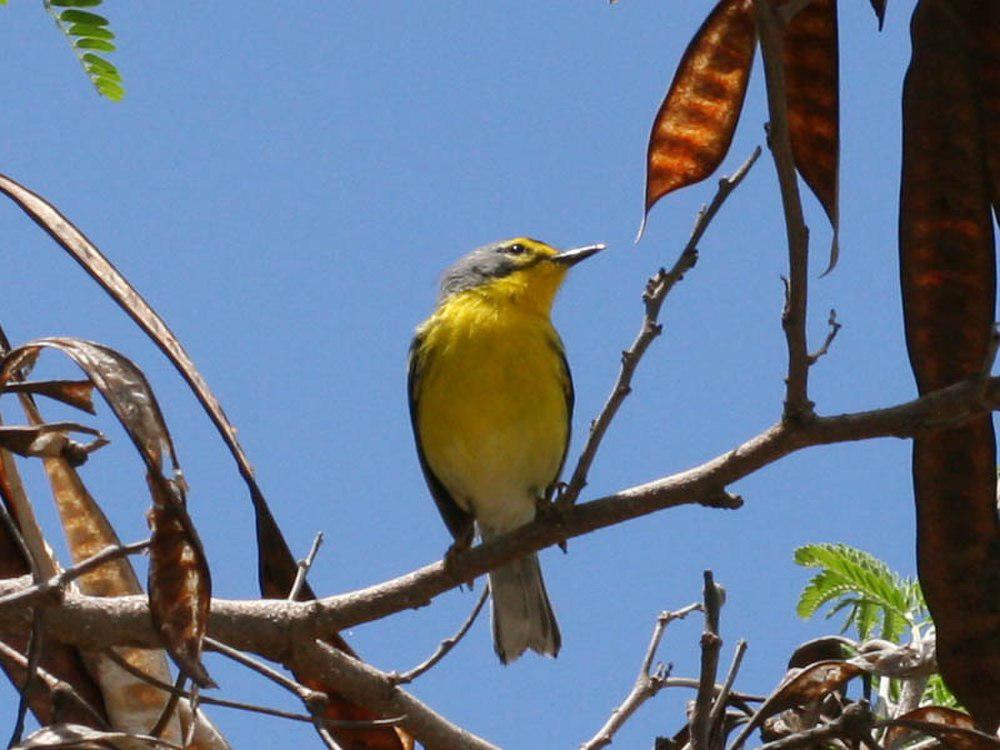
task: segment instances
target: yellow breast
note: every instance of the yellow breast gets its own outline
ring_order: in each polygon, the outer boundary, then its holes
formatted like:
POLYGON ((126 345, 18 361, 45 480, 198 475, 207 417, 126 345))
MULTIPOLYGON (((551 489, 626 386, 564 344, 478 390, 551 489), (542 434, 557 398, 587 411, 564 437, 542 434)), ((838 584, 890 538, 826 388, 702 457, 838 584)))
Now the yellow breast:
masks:
POLYGON ((418 355, 422 362, 418 396, 417 427, 427 463, 461 508, 473 514, 481 525, 499 533, 519 526, 534 518, 535 502, 556 479, 569 437, 568 376, 561 353, 561 343, 547 316, 518 305, 487 300, 473 292, 457 294, 447 300, 419 330, 424 339, 418 355))

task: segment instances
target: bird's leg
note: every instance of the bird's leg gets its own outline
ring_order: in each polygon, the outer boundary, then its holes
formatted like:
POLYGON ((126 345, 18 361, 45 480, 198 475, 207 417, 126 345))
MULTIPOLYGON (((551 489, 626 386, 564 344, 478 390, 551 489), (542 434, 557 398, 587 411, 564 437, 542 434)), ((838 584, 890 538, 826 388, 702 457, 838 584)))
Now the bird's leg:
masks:
POLYGON ((462 581, 457 573, 456 566, 459 557, 470 548, 474 537, 475 530, 473 524, 469 523, 467 527, 462 532, 448 548, 445 553, 443 560, 445 569, 453 579, 460 580, 460 583, 468 586, 471 591, 472 588, 472 580, 462 581))
MULTIPOLYGON (((563 525, 563 512, 559 505, 558 500, 567 486, 564 482, 557 481, 548 487, 543 496, 536 497, 536 517, 559 526, 563 525)), ((565 539, 557 544, 563 552, 567 553, 567 543, 565 539)))

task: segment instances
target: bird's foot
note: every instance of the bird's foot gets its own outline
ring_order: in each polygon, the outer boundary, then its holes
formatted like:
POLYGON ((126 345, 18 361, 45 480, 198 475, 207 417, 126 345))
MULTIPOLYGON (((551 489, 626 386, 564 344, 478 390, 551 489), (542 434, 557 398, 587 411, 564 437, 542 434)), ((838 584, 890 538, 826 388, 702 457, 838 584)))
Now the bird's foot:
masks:
POLYGON ((459 573, 459 561, 461 557, 471 546, 474 534, 474 531, 470 528, 469 532, 456 539, 445 552, 443 561, 446 572, 454 579, 460 582, 460 585, 465 585, 472 589, 472 579, 465 580, 459 573))
MULTIPOLYGON (((536 518, 558 526, 563 526, 564 511, 558 504, 558 497, 565 485, 564 483, 558 483, 558 485, 553 485, 553 489, 548 492, 546 497, 540 497, 536 499, 536 518), (557 499, 554 501, 550 498, 554 494, 557 499)), ((561 550, 565 553, 567 552, 567 543, 565 539, 557 543, 561 550)))

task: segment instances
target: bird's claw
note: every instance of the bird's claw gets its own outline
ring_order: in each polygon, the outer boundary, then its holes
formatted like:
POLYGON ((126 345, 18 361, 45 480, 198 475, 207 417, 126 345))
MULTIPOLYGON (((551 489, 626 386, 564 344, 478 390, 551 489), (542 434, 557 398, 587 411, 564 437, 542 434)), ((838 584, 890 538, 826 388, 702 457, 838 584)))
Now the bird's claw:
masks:
POLYGON ((461 585, 467 585, 471 591, 472 587, 472 579, 466 580, 461 577, 458 572, 458 563, 460 558, 471 546, 473 537, 473 533, 471 532, 458 538, 449 546, 444 555, 443 561, 446 572, 454 579, 459 581, 461 585))
MULTIPOLYGON (((547 493, 547 497, 540 497, 536 499, 536 518, 540 519, 546 522, 559 526, 563 526, 564 511, 558 504, 558 498, 554 502, 549 496, 555 494, 557 498, 565 487, 565 483, 560 482, 553 486, 552 490, 547 493)), ((567 551, 567 543, 565 539, 557 543, 559 547, 565 554, 567 551)))

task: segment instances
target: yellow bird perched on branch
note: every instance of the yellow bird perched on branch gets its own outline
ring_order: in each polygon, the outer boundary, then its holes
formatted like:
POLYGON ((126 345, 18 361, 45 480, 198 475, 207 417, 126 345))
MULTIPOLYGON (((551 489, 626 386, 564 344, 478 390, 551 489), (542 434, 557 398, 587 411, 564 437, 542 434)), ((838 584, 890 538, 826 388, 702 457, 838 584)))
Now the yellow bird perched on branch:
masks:
MULTIPOLYGON (((537 240, 519 238, 482 247, 461 258, 444 273, 436 311, 418 328, 409 353, 409 398, 412 424, 421 466, 441 515, 455 539, 454 550, 468 547, 476 530, 485 541, 533 521, 539 504, 550 499, 566 457, 571 430, 573 384, 561 341, 550 319, 551 304, 570 267, 603 249, 599 244, 561 252, 537 240)), ((561 638, 535 553, 490 572, 494 647, 502 663, 510 663, 528 649, 556 657, 561 638)))

